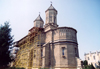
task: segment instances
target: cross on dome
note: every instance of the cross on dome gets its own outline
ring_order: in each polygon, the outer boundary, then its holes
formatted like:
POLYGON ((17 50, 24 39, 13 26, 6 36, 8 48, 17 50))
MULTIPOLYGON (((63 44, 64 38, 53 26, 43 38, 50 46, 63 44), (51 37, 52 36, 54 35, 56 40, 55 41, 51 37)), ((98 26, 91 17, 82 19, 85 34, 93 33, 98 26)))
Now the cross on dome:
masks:
POLYGON ((57 11, 52 5, 52 1, 50 1, 51 5, 50 6, 46 11, 51 10, 55 10, 57 13, 57 11))
POLYGON ((52 1, 49 2, 52 4, 52 1))
POLYGON ((40 11, 39 14, 39 16, 33 21, 42 21, 43 23, 43 21, 40 15, 40 11))
POLYGON ((40 11, 39 14, 40 16, 40 11))

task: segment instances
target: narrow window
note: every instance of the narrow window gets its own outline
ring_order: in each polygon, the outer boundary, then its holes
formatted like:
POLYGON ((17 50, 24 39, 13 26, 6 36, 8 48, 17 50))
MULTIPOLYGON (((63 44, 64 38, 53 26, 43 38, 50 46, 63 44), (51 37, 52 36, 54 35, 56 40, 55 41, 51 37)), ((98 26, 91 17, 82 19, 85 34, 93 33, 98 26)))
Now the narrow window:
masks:
POLYGON ((36 50, 34 50, 34 59, 36 56, 36 50))
POLYGON ((95 56, 93 56, 94 61, 95 60, 95 56))
POLYGON ((89 56, 88 59, 89 61, 89 56))
POLYGON ((77 49, 75 47, 75 55, 77 53, 77 49))
POLYGON ((56 15, 54 18, 54 23, 56 23, 56 15))
POLYGON ((62 47, 62 54, 64 57, 64 53, 65 47, 62 47))
POLYGON ((77 56, 77 48, 75 48, 75 56, 77 56))
POLYGON ((50 22, 52 22, 52 16, 50 16, 50 22))
POLYGON ((41 58, 43 55, 43 50, 41 50, 41 58))

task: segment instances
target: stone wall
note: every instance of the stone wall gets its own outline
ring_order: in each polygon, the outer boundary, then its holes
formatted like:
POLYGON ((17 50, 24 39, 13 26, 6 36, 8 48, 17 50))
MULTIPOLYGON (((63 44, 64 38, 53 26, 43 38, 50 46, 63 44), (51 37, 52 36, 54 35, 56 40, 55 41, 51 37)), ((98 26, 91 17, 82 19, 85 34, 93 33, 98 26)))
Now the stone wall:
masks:
POLYGON ((77 34, 76 30, 75 30, 71 28, 65 27, 63 27, 59 28, 61 27, 57 28, 58 29, 54 30, 54 38, 55 42, 57 40, 68 40, 73 41, 77 43, 77 39, 76 32, 77 34))
POLYGON ((46 40, 45 38, 45 43, 51 42, 52 40, 52 31, 50 31, 46 33, 46 38, 45 36, 46 40))
POLYGON ((45 32, 42 32, 41 35, 41 44, 44 44, 45 42, 45 41, 46 37, 45 39, 46 35, 45 32))
POLYGON ((77 62, 75 56, 76 58, 75 54, 75 50, 74 47, 75 45, 74 44, 66 43, 57 43, 55 44, 54 45, 54 59, 55 67, 76 67, 77 66, 77 62), (64 48, 64 56, 62 53, 62 48, 64 48))
POLYGON ((77 31, 75 29, 67 27, 62 27, 60 28, 59 26, 59 28, 51 30, 46 32, 45 43, 43 49, 43 53, 45 58, 43 58, 43 65, 44 63, 43 67, 44 66, 48 67, 46 66, 53 67, 59 67, 57 68, 64 67, 66 68, 71 67, 75 67, 73 68, 77 67, 77 62, 76 57, 79 57, 78 48, 77 39, 76 35, 77 31), (62 55, 62 48, 64 48, 64 55, 62 55))

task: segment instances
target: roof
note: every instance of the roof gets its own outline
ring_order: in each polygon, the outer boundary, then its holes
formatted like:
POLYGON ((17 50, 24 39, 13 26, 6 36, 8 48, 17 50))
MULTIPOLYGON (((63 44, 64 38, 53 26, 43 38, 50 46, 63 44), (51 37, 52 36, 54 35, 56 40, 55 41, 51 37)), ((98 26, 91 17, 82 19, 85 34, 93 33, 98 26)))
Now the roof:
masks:
POLYGON ((39 16, 33 21, 42 21, 43 23, 42 17, 41 19, 40 13, 39 16))
POLYGON ((57 13, 57 11, 52 5, 52 3, 50 6, 45 12, 49 10, 55 10, 57 13))
POLYGON ((42 28, 34 27, 29 30, 30 31, 34 30, 32 29, 37 29, 42 30, 45 28, 42 28))

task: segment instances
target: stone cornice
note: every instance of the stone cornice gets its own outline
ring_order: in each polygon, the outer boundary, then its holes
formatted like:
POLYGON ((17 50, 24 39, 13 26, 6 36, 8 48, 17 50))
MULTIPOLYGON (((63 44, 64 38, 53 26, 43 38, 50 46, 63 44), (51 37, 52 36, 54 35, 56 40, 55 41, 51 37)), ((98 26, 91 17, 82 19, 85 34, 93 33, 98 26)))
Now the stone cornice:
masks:
POLYGON ((56 44, 59 43, 57 44, 64 43, 73 43, 78 45, 78 43, 77 42, 65 41, 57 41, 59 42, 54 42, 52 43, 56 44))
POLYGON ((45 43, 43 46, 44 47, 48 44, 53 44, 51 43, 55 44, 68 43, 72 43, 78 45, 78 43, 72 40, 55 40, 57 41, 45 43))
POLYGON ((53 9, 47 9, 45 12, 45 13, 50 10, 52 10, 56 11, 56 15, 57 14, 57 10, 53 9))
POLYGON ((65 41, 69 42, 73 42, 76 43, 78 42, 74 40, 64 39, 60 39, 58 40, 54 40, 54 43, 59 42, 67 42, 65 41))
POLYGON ((57 27, 58 27, 58 25, 54 23, 47 23, 49 24, 45 24, 44 27, 45 28, 49 26, 57 27), (57 26, 55 26, 55 25, 56 25, 57 26))
POLYGON ((75 31, 77 34, 77 30, 73 28, 69 27, 58 27, 55 29, 51 29, 45 32, 47 32, 52 31, 60 29, 71 29, 75 31))
POLYGON ((71 27, 57 27, 57 29, 74 29, 72 30, 76 31, 77 34, 77 30, 71 27))

